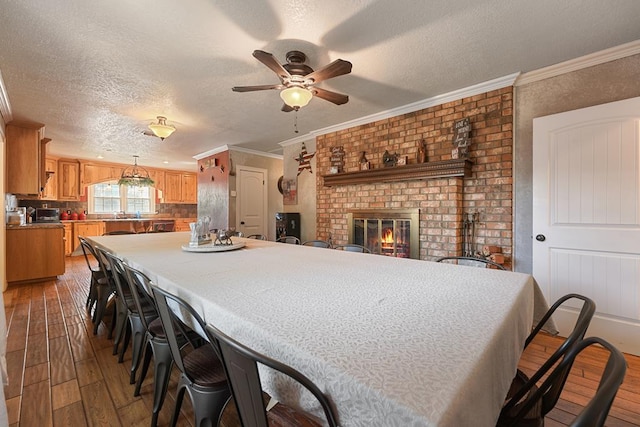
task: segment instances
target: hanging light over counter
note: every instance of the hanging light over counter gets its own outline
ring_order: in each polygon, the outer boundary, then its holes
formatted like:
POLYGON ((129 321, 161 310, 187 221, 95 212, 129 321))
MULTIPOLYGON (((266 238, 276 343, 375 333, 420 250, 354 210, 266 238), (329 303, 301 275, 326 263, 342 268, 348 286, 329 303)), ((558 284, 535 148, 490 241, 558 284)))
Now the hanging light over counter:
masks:
POLYGON ((127 167, 122 171, 121 176, 118 182, 118 185, 139 186, 154 186, 154 181, 150 178, 149 173, 146 169, 137 165, 137 158, 140 156, 134 155, 134 165, 127 167))

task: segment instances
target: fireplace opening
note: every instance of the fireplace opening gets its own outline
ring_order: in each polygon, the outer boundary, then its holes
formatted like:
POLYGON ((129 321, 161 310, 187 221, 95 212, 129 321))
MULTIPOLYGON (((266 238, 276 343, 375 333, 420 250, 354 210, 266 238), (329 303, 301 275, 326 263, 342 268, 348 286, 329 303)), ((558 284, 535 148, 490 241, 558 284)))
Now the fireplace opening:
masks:
POLYGON ((352 211, 348 213, 348 233, 349 243, 354 243, 367 247, 372 253, 395 257, 419 259, 419 209, 411 209, 407 210, 364 210, 352 211))

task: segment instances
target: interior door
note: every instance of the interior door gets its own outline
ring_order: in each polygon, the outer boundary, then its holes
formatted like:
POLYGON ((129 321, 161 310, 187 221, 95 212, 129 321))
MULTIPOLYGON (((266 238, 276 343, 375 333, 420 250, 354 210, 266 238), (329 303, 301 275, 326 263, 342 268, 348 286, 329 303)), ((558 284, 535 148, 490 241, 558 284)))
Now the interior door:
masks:
MULTIPOLYGON (((587 334, 600 336, 627 352, 640 355, 640 142, 640 97, 534 119, 533 172, 533 274, 550 303, 571 291, 588 296, 596 302, 597 313, 587 334)), ((560 312, 556 318, 561 334, 566 336, 573 324, 576 312, 570 309, 560 312)))
POLYGON ((267 232, 267 226, 266 222, 267 214, 267 170, 243 166, 237 166, 237 210, 236 208, 237 215, 236 222, 238 230, 243 232, 245 236, 253 234, 262 234, 266 236, 267 232))

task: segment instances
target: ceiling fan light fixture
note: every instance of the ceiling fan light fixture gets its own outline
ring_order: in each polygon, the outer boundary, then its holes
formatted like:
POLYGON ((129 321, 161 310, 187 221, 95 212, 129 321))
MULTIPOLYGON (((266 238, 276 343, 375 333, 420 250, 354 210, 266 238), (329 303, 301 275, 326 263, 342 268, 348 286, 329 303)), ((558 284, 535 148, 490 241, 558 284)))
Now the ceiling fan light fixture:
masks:
POLYGON ((166 121, 166 117, 161 116, 157 116, 158 123, 153 122, 148 126, 152 133, 156 136, 163 140, 171 135, 176 129, 173 125, 167 125, 166 121))
POLYGON ((314 94, 309 90, 303 87, 297 86, 292 86, 285 89, 280 92, 280 96, 285 103, 289 106, 295 109, 298 109, 307 105, 312 98, 314 94))

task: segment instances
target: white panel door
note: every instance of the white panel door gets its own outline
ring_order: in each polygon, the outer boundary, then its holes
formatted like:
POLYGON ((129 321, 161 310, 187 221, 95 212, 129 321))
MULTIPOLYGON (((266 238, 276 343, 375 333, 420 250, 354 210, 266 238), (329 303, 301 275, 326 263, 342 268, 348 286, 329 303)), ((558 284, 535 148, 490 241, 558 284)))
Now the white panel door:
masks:
POLYGON ((238 224, 237 230, 243 232, 245 236, 253 234, 262 234, 266 236, 267 232, 267 226, 266 222, 267 214, 267 170, 243 166, 237 166, 237 213, 236 224, 238 224))
MULTIPOLYGON (((575 292, 589 297, 596 302, 597 313, 587 334, 601 336, 628 353, 640 355, 640 97, 534 119, 533 174, 533 274, 550 304, 566 293, 575 292)), ((559 313, 556 320, 562 335, 566 336, 573 324, 577 310, 568 309, 559 313)))

